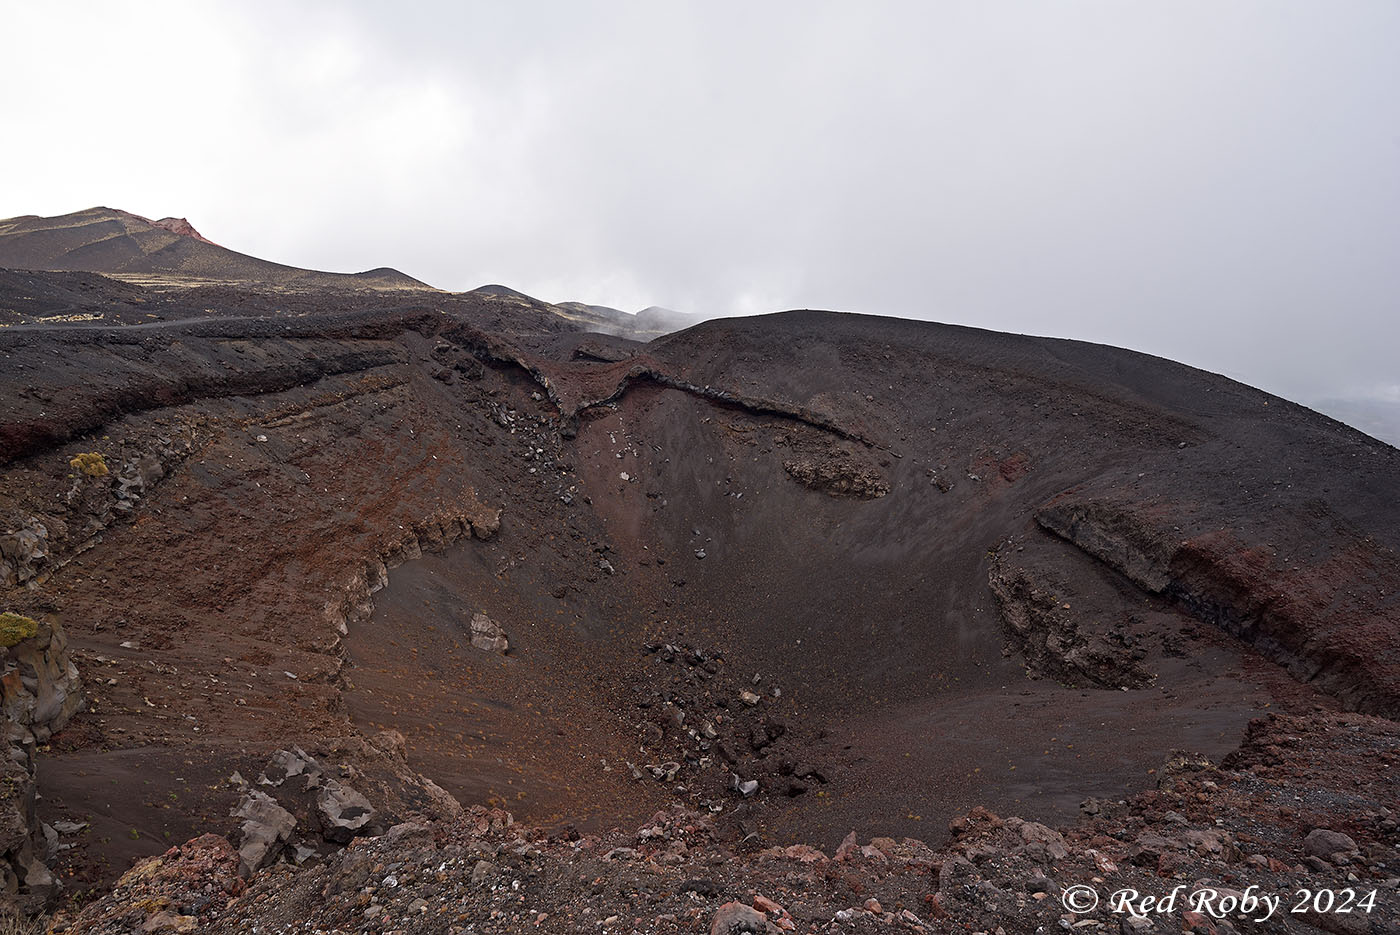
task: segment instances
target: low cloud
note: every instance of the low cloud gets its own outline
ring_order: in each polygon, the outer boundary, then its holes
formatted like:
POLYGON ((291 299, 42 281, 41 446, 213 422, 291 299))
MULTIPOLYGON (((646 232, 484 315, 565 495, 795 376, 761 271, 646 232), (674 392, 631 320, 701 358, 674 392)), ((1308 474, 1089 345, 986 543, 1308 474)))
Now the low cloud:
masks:
POLYGON ((6 5, 13 43, 0 99, 6 132, 0 214, 62 213, 102 203, 152 216, 187 215, 206 236, 243 251, 299 265, 343 271, 390 265, 448 289, 498 281, 550 300, 572 299, 633 309, 653 303, 713 316, 820 306, 1121 344, 1217 370, 1296 398, 1346 394, 1354 384, 1394 386, 1400 231, 1399 7, 1386 3, 1260 3, 1072 3, 1007 9, 962 2, 861 7, 831 3, 418 5, 219 3, 6 5))

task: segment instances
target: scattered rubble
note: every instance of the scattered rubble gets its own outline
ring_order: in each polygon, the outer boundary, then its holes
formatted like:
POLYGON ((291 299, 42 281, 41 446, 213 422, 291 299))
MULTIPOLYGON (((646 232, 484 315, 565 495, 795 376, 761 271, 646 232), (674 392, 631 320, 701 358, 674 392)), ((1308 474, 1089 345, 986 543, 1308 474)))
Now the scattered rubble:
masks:
POLYGON ((797 459, 783 461, 783 468, 791 477, 804 486, 834 497, 848 497, 861 500, 877 499, 889 494, 890 486, 875 467, 863 463, 851 454, 840 454, 824 460, 797 459))
POLYGON ((762 698, 748 688, 757 682, 730 672, 724 652, 696 648, 683 642, 652 642, 643 647, 644 656, 651 660, 639 696, 631 702, 641 719, 636 725, 638 743, 658 764, 645 767, 649 776, 663 783, 685 782, 672 790, 681 800, 714 813, 723 812, 725 799, 746 799, 768 793, 797 798, 816 784, 826 785, 830 777, 798 756, 803 752, 803 736, 761 705, 762 698))
POLYGON ((1081 821, 1059 828, 975 808, 950 823, 950 841, 936 847, 912 838, 846 836, 832 856, 805 844, 745 850, 740 830, 680 806, 658 811, 638 830, 555 835, 517 823, 505 812, 473 806, 457 820, 397 825, 301 868, 282 862, 256 873, 242 889, 231 847, 208 835, 134 868, 112 892, 76 915, 56 918, 54 930, 76 935, 113 935, 170 923, 160 913, 193 919, 203 931, 368 931, 389 920, 422 935, 531 931, 764 932, 997 932, 1012 935, 1055 932, 1308 932, 1301 922, 1329 931, 1390 935, 1400 914, 1400 847, 1394 778, 1351 806, 1353 836, 1321 827, 1305 834, 1298 828, 1354 790, 1356 761, 1395 759, 1395 723, 1348 714, 1311 728, 1296 718, 1261 718, 1233 763, 1203 766, 1189 760, 1164 765, 1161 787, 1116 803, 1086 802, 1081 821), (1353 890, 1358 907, 1351 915, 1293 908, 1301 891, 1353 890), (1218 899, 1247 890, 1262 898, 1250 912, 1217 912, 1218 899), (1136 912, 1131 893, 1164 898, 1175 891, 1179 897, 1167 907, 1136 912), (1280 778, 1270 778, 1272 750, 1286 750, 1291 762, 1280 778), (1287 777, 1307 773, 1310 800, 1301 799, 1287 777), (1314 870, 1305 856, 1338 861, 1314 870))

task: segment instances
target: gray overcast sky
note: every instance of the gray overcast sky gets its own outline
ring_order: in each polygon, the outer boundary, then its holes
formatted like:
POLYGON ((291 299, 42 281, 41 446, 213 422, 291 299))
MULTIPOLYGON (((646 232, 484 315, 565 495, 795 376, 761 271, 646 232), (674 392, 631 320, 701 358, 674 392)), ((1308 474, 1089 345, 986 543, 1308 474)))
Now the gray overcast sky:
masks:
POLYGON ((102 203, 149 216, 185 215, 209 238, 243 252, 298 265, 346 271, 389 264, 446 289, 501 282, 550 301, 574 299, 634 310, 653 303, 713 316, 819 306, 1122 344, 1203 366, 1301 400, 1340 395, 1400 400, 1400 3, 1351 0, 831 3, 518 2, 514 3, 0 2, 8 43, 0 98, 0 215, 64 213, 102 203))

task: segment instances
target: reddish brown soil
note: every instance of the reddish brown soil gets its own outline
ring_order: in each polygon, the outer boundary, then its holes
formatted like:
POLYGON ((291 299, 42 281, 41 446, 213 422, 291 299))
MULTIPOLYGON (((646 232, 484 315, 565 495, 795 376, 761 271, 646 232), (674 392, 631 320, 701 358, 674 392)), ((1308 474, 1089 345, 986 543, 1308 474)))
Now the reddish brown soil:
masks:
POLYGON ((392 790, 419 770, 471 804, 497 803, 550 828, 632 826, 666 802, 719 810, 718 824, 769 843, 806 841, 830 848, 849 830, 941 840, 949 818, 975 804, 1060 821, 1086 796, 1123 797, 1147 786, 1173 748, 1225 757, 1260 712, 1353 708, 1393 717, 1400 709, 1399 452, 1297 406, 1209 374, 1123 350, 907 322, 808 312, 707 324, 645 346, 567 332, 545 309, 482 295, 389 310, 383 297, 302 295, 299 315, 278 315, 266 294, 200 293, 231 316, 134 328, 18 328, 0 331, 5 396, 0 401, 0 517, 7 532, 41 519, 49 539, 28 580, 0 594, 6 609, 59 613, 93 701, 40 761, 41 814, 95 822, 60 865, 82 882, 109 883, 125 861, 200 830, 232 831, 230 772, 255 775, 271 750, 295 744, 371 776, 391 817, 412 810, 392 790), (1012 640, 989 582, 1014 559, 1037 596, 1036 617, 1071 634, 1057 657, 1012 640), (121 468, 149 456, 164 465, 131 508, 114 506, 121 468), (513 647, 504 658, 471 648, 466 624, 479 611, 502 623, 513 647), (365 744, 382 727, 407 736, 408 762, 387 762, 365 744), (104 453, 111 477, 72 476, 67 460, 82 450, 104 453), (718 737, 704 750, 684 730, 719 715, 718 737), (366 574, 382 560, 391 566, 367 616, 366 574), (727 789, 727 769, 761 784, 748 800, 727 789), (457 539, 497 508, 499 532, 457 539), (668 783, 630 768, 680 762, 668 783), (1125 691, 1112 680, 1136 666, 1146 681, 1125 691), (1109 647, 1080 666, 1077 646, 1109 647))

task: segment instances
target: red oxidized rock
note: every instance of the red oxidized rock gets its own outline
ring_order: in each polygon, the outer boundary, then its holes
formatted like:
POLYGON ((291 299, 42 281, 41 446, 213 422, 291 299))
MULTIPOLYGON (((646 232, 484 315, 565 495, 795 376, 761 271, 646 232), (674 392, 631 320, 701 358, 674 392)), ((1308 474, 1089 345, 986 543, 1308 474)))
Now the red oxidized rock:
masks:
POLYGON ((762 912, 738 902, 728 902, 718 908, 713 918, 710 929, 710 935, 740 935, 740 933, 757 933, 761 935, 767 931, 767 916, 762 912))

